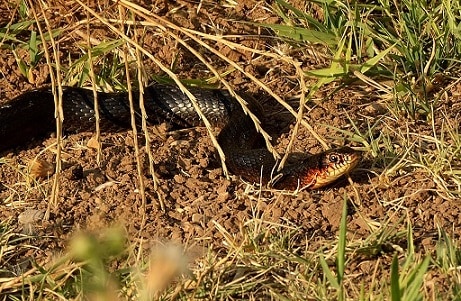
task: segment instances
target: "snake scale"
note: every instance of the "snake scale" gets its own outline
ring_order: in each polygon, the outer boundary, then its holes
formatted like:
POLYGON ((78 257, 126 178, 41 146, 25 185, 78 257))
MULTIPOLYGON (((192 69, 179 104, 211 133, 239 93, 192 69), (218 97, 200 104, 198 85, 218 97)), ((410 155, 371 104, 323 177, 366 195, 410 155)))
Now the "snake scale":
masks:
MULTIPOLYGON (((189 88, 190 92, 196 97, 199 107, 211 124, 221 129, 217 139, 225 155, 226 164, 231 172, 251 182, 266 184, 276 175, 278 179, 273 186, 278 189, 294 190, 299 189, 314 189, 326 186, 353 169, 360 160, 360 155, 355 151, 347 147, 330 150, 317 154, 285 167, 280 172, 275 172, 276 162, 270 152, 259 144, 261 136, 257 131, 251 118, 245 114, 240 105, 227 91, 196 88, 189 88)), ((43 88, 23 93, 0 108, 0 153, 26 145, 32 139, 42 137, 55 129, 55 107, 53 94, 50 88, 43 88)), ((162 84, 155 84, 144 89, 144 106, 147 113, 147 121, 151 124, 167 122, 176 127, 182 128, 198 126, 202 123, 189 98, 176 85, 162 84)), ((93 91, 87 89, 72 87, 63 87, 63 131, 69 133, 95 130, 95 125, 93 91)), ((97 92, 101 129, 107 131, 130 128, 130 111, 127 92, 111 93, 97 92)), ((259 117, 263 117, 260 108, 249 100, 249 109, 259 117)), ((137 92, 132 92, 136 115, 141 116, 137 92)))

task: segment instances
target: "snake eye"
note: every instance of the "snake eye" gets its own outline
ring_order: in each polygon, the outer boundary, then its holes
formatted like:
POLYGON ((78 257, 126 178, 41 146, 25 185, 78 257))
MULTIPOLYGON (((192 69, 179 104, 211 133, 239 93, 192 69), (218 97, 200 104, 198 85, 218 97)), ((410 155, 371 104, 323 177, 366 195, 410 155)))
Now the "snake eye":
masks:
POLYGON ((329 161, 332 163, 336 163, 335 164, 339 162, 340 160, 339 156, 335 154, 331 154, 329 157, 329 161))

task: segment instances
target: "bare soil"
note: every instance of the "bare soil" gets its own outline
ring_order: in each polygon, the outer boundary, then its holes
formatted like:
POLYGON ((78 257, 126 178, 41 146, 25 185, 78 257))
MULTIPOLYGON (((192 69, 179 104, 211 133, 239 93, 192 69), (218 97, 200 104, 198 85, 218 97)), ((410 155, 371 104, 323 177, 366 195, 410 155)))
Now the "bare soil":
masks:
MULTIPOLYGON (((396 229, 380 252, 372 256, 357 256, 348 266, 347 274, 359 281, 371 276, 377 258, 389 262, 397 246, 406 247, 406 238, 395 235, 410 220, 419 253, 434 252, 439 227, 458 240, 461 234, 460 203, 445 196, 426 169, 416 167, 392 173, 386 173, 403 156, 396 145, 396 154, 388 154, 386 161, 377 161, 372 153, 364 152, 364 160, 351 176, 353 183, 343 180, 322 190, 301 192, 296 195, 286 192, 272 191, 244 182, 236 176, 224 177, 218 156, 204 128, 167 132, 161 128, 150 129, 152 158, 159 185, 156 189, 149 171, 149 157, 145 150, 143 135, 139 135, 141 166, 139 179, 132 132, 102 133, 102 157, 98 164, 95 149, 86 146, 93 133, 83 133, 65 136, 63 142, 63 170, 60 177, 57 204, 50 205, 53 177, 27 182, 27 164, 35 157, 55 164, 54 137, 33 141, 22 150, 13 150, 5 155, 6 164, 0 164, 0 219, 17 221, 17 231, 31 231, 38 236, 32 243, 39 247, 34 251, 18 255, 17 262, 7 263, 12 266, 26 258, 45 259, 65 248, 69 237, 81 230, 96 231, 112 225, 123 225, 131 239, 173 241, 188 245, 208 246, 217 244, 225 238, 215 225, 220 225, 238 240, 241 226, 248 220, 257 217, 266 221, 297 226, 309 240, 308 249, 314 251, 337 237, 342 205, 345 198, 350 200, 348 220, 348 237, 355 240, 366 239, 373 231, 369 223, 392 223, 387 227, 396 229), (24 222, 24 215, 45 212, 49 207, 51 212, 48 220, 34 219, 24 222), (140 194, 140 179, 144 183, 146 199, 145 208, 140 194)), ((332 93, 340 84, 334 83, 316 94, 314 99, 307 104, 304 117, 320 135, 333 145, 359 146, 346 140, 337 129, 353 130, 352 123, 364 132, 372 125, 377 125, 371 133, 377 137, 381 131, 395 136, 391 131, 424 134, 441 133, 444 119, 459 125, 461 85, 456 85, 439 99, 433 122, 391 115, 384 103, 371 94, 365 85, 353 84, 332 93)), ((263 8, 260 2, 246 1, 235 8, 226 8, 204 3, 200 8, 189 2, 154 1, 154 5, 146 3, 146 7, 182 26, 211 33, 218 28, 227 34, 256 35, 252 38, 238 38, 234 40, 254 49, 280 47, 301 63, 303 70, 325 67, 325 58, 311 56, 311 52, 291 47, 281 41, 255 36, 271 34, 241 21, 280 22, 263 8)), ((214 46, 225 55, 261 80, 296 108, 300 89, 291 66, 265 57, 253 57, 251 53, 231 49, 218 43, 214 46)), ((176 73, 182 78, 203 78, 209 76, 203 64, 170 37, 147 33, 143 46, 168 66, 174 65, 176 73)), ((240 91, 253 94, 260 101, 270 119, 266 128, 275 137, 274 143, 282 153, 288 144, 293 128, 293 118, 266 95, 250 80, 238 72, 232 72, 225 78, 240 91)), ((45 58, 33 69, 33 84, 22 76, 11 49, 0 48, 0 93, 2 104, 25 91, 51 83, 45 58)), ((66 33, 60 41, 62 64, 77 47, 71 40, 82 40, 69 24, 79 16, 53 12, 50 21, 56 28, 63 26, 66 33)), ((296 136, 293 152, 312 153, 322 151, 322 146, 302 126, 296 136)), ((6 8, 1 14, 0 25, 16 19, 6 8)), ((150 74, 162 74, 158 67, 146 58, 146 68, 150 74)), ((96 24, 91 30, 92 36, 97 39, 108 33, 96 24)), ((226 65, 210 56, 218 71, 226 71, 226 65)), ((29 53, 20 51, 18 55, 26 59, 29 53)))

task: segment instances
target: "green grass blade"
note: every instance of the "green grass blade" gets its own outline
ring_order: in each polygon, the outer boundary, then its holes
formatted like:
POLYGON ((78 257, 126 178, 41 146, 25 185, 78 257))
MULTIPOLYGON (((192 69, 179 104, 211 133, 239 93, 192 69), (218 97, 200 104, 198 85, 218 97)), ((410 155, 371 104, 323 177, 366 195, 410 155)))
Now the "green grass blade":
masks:
POLYGON ((412 225, 409 221, 407 225, 407 257, 410 259, 414 258, 415 251, 414 244, 413 233, 412 229, 412 225))
POLYGON ((405 289, 405 300, 422 300, 421 292, 421 288, 423 284, 424 276, 427 271, 430 261, 430 256, 426 256, 422 263, 419 264, 412 272, 409 277, 408 284, 405 289))
POLYGON ((344 195, 342 212, 339 231, 338 253, 337 256, 337 281, 340 286, 338 300, 344 300, 343 286, 344 272, 345 274, 346 256, 345 257, 346 249, 346 244, 347 222, 347 195, 344 195))
POLYGON ((318 69, 318 70, 307 71, 306 74, 320 78, 318 82, 312 87, 311 94, 322 86, 331 82, 346 74, 346 69, 343 62, 341 58, 344 51, 345 39, 341 39, 340 43, 337 46, 335 55, 329 68, 318 69))
POLYGON ((398 258, 396 254, 395 254, 392 261, 391 268, 391 300, 394 301, 400 301, 401 299, 401 295, 399 283, 399 267, 398 258))
POLYGON ((394 44, 383 51, 382 51, 377 55, 363 63, 361 68, 360 71, 361 73, 365 73, 375 66, 378 62, 382 60, 395 46, 397 44, 394 44))
POLYGON ((331 286, 338 290, 340 289, 340 285, 339 284, 331 272, 329 267, 324 258, 323 255, 320 255, 319 258, 320 263, 324 274, 329 282, 331 286))
POLYGON ((302 19, 306 21, 311 25, 317 28, 318 30, 327 31, 327 29, 323 24, 312 17, 308 14, 298 9, 284 0, 276 0, 276 3, 292 12, 297 18, 302 19))
POLYGON ((260 23, 255 25, 257 25, 272 29, 278 36, 284 37, 292 40, 298 42, 306 42, 322 44, 326 45, 330 47, 337 45, 338 41, 335 35, 323 32, 290 25, 274 24, 266 24, 260 23))
POLYGON ((29 53, 32 67, 33 66, 35 66, 38 62, 39 57, 41 57, 37 54, 39 53, 37 45, 37 35, 36 31, 32 31, 31 34, 29 44, 29 53))

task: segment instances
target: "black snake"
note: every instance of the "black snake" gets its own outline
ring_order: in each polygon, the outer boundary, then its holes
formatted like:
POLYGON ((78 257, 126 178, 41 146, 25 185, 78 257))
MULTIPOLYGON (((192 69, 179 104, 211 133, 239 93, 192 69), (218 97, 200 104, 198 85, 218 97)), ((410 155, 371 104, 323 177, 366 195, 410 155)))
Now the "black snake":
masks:
MULTIPOLYGON (((287 190, 320 188, 331 183, 354 168, 360 160, 360 155, 352 149, 345 147, 320 153, 284 168, 279 172, 274 172, 275 161, 272 154, 265 148, 261 148, 257 142, 260 137, 250 117, 245 114, 240 105, 227 91, 196 88, 188 88, 196 98, 200 109, 212 124, 221 128, 218 141, 225 155, 226 164, 231 171, 249 181, 259 183, 267 183, 276 175, 278 179, 273 187, 287 190)), ((43 136, 55 129, 55 107, 53 95, 49 87, 25 92, 0 108, 0 153, 19 146, 24 146, 32 139, 43 136)), ((190 100, 176 85, 156 84, 145 88, 144 105, 148 117, 147 121, 152 124, 167 122, 178 127, 191 127, 201 125, 201 121, 190 100)), ((64 116, 63 129, 66 132, 92 131, 95 127, 93 92, 84 88, 63 87, 63 112, 64 116)), ((130 128, 130 110, 127 93, 108 93, 98 92, 98 99, 101 129, 109 131, 115 129, 130 128)), ((140 111, 137 92, 132 92, 136 113, 140 117, 140 111)), ((249 108, 257 114, 261 116, 260 108, 249 101, 249 108)))

